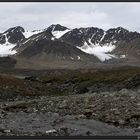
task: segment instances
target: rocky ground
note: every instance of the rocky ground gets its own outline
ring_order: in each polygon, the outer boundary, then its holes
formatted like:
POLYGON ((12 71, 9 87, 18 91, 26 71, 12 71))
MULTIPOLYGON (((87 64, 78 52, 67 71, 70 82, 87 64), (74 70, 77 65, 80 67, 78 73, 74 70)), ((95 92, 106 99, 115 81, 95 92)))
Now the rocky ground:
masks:
POLYGON ((114 135, 140 135, 140 69, 124 69, 122 70, 114 70, 101 72, 93 70, 92 71, 82 70, 74 72, 58 71, 48 71, 42 74, 36 74, 23 72, 17 73, 11 72, 7 73, 1 72, 0 77, 0 135, 5 136, 40 136, 44 135, 57 136, 77 136, 114 135))
POLYGON ((110 93, 112 92, 103 92, 99 94, 95 93, 89 93, 78 95, 74 95, 54 97, 50 97, 42 96, 37 99, 28 99, 17 101, 1 102, 0 118, 0 134, 3 135, 33 135, 31 136, 38 135, 53 135, 57 136, 70 135, 68 136, 75 135, 86 135, 84 136, 93 135, 139 135, 140 133, 140 91, 131 91, 126 89, 122 89, 121 91, 110 93))

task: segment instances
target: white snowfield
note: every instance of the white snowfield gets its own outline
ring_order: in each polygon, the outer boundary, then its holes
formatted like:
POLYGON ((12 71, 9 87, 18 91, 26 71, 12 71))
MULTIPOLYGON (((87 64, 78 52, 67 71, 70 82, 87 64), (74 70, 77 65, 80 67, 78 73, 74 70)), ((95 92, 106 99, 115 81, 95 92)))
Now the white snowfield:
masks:
POLYGON ((0 57, 2 57, 15 54, 17 52, 15 50, 11 50, 15 47, 15 44, 12 44, 8 42, 7 34, 4 34, 6 39, 6 40, 5 44, 0 44, 0 57))
MULTIPOLYGON (((6 43, 4 44, 0 44, 0 57, 3 57, 16 54, 17 53, 16 50, 11 50, 18 44, 12 44, 8 42, 7 34, 4 34, 6 38, 6 43)), ((24 38, 28 38, 33 35, 39 33, 43 31, 41 30, 37 31, 26 31, 22 34, 26 37, 24 38)))
POLYGON ((102 61, 108 60, 113 58, 117 58, 115 55, 111 54, 108 53, 112 51, 116 48, 115 45, 109 44, 107 44, 103 46, 98 45, 100 44, 97 44, 93 45, 95 44, 89 45, 85 42, 83 46, 81 47, 76 47, 78 48, 84 52, 86 53, 95 55, 97 57, 102 61))
POLYGON ((0 57, 2 57, 12 55, 16 53, 16 50, 11 50, 16 46, 14 44, 6 43, 2 45, 0 43, 0 57))
POLYGON ((27 31, 27 29, 24 33, 23 31, 23 36, 24 34, 25 38, 27 38, 31 37, 31 36, 39 33, 43 31, 44 30, 31 31, 27 31))
POLYGON ((58 39, 59 38, 71 30, 67 29, 63 31, 52 31, 53 36, 58 39))

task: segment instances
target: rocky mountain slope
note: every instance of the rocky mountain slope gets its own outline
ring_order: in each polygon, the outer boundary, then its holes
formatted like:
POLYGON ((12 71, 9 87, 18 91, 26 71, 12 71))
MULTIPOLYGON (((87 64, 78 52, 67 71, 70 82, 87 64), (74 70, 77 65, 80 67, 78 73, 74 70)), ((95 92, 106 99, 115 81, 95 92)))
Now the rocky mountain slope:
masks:
POLYGON ((86 54, 74 46, 68 43, 63 41, 64 40, 55 39, 52 33, 47 31, 45 31, 38 34, 32 36, 24 42, 20 44, 17 45, 14 49, 18 52, 18 56, 29 57, 36 57, 37 54, 38 58, 42 55, 45 57, 53 56, 52 57, 52 58, 57 59, 61 58, 66 59, 68 56, 70 59, 74 59, 74 56, 78 58, 79 60, 81 55, 85 56, 84 55, 88 57, 90 55, 86 54))
POLYGON ((70 29, 61 25, 57 24, 56 25, 52 25, 45 29, 31 32, 27 31, 23 28, 19 26, 11 28, 4 32, 0 34, 0 53, 1 57, 10 55, 11 57, 15 58, 20 65, 23 60, 27 64, 31 63, 35 60, 38 60, 38 63, 42 62, 42 66, 46 66, 48 63, 59 62, 63 64, 61 65, 66 65, 67 63, 71 63, 75 65, 83 65, 84 63, 89 64, 92 66, 97 63, 113 63, 118 64, 123 63, 127 63, 127 64, 136 62, 139 64, 140 53, 140 49, 139 45, 140 41, 140 34, 136 32, 132 32, 125 29, 121 27, 113 28, 106 31, 105 30, 94 27, 80 28, 70 29), (31 62, 27 62, 27 60, 30 61, 31 62))
POLYGON ((83 51, 87 53, 92 54, 96 56, 102 61, 104 61, 113 58, 125 58, 131 56, 132 56, 136 57, 135 52, 137 52, 139 50, 139 46, 137 42, 140 40, 140 34, 136 32, 130 32, 127 30, 121 27, 110 29, 106 31, 103 30, 98 28, 90 27, 92 28, 85 28, 73 29, 72 31, 68 32, 60 38, 67 42, 71 43, 76 46, 83 51), (133 44, 133 46, 131 50, 133 49, 133 51, 132 52, 128 51, 130 47, 129 48, 130 44, 133 44), (123 49, 122 47, 123 45, 123 49))

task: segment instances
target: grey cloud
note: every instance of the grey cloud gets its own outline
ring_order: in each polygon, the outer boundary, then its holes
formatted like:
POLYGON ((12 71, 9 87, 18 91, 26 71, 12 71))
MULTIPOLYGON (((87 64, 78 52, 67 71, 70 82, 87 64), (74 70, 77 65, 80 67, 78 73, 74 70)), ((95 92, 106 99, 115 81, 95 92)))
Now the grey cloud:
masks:
POLYGON ((140 3, 113 3, 115 2, 109 3, 87 3, 81 3, 61 3, 63 2, 55 3, 28 3, 12 3, 8 2, 10 3, 0 3, 0 20, 1 18, 0 26, 0 30, 3 31, 11 27, 19 25, 24 27, 24 28, 29 30, 40 29, 46 28, 52 24, 57 24, 57 23, 61 24, 70 28, 81 27, 87 27, 92 26, 102 28, 106 30, 109 28, 117 27, 118 26, 122 26, 130 30, 140 32, 140 21, 139 17, 140 9, 140 3))

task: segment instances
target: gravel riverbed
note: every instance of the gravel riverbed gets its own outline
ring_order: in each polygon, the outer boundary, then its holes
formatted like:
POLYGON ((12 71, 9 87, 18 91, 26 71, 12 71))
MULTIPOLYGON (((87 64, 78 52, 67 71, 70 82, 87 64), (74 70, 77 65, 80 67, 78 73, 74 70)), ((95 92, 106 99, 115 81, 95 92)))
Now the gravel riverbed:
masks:
POLYGON ((27 99, 16 101, 9 101, 1 102, 0 111, 0 135, 33 136, 47 135, 56 136, 77 136, 82 135, 87 136, 92 135, 90 136, 101 135, 140 135, 140 90, 133 90, 124 89, 114 92, 89 93, 77 95, 61 96, 52 97, 48 96, 41 96, 37 98, 31 99, 27 99))

